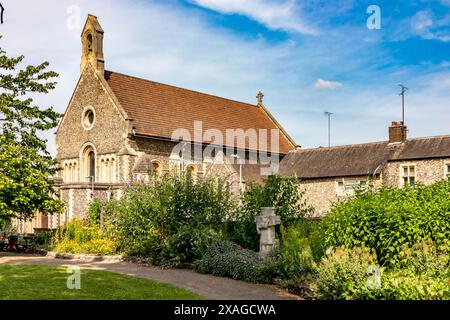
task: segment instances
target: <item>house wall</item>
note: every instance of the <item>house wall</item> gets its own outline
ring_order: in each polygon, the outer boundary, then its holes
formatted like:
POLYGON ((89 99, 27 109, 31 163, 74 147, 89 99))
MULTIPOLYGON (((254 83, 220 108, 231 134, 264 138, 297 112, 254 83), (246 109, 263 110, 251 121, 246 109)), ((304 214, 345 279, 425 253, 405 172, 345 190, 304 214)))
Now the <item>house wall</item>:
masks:
MULTIPOLYGON (((325 178, 309 179, 301 180, 301 188, 304 193, 304 197, 306 204, 313 207, 312 217, 321 217, 327 214, 335 202, 347 200, 349 196, 343 196, 338 194, 338 181, 342 181, 344 179, 349 179, 368 180, 367 176, 361 176, 357 177, 347 177, 325 178)), ((379 178, 375 178, 372 183, 377 187, 380 183, 379 178)))
POLYGON ((383 179, 383 184, 388 187, 399 187, 403 186, 403 166, 415 166, 415 180, 426 185, 432 184, 441 180, 446 179, 446 164, 450 164, 450 158, 445 158, 443 159, 415 160, 388 162, 382 173, 383 179))
MULTIPOLYGON (((381 175, 373 181, 376 188, 383 186, 398 188, 403 186, 403 166, 415 166, 415 181, 429 185, 447 178, 447 164, 450 164, 450 158, 443 159, 418 160, 408 161, 400 161, 388 162, 382 171, 381 175)), ((350 197, 339 196, 337 192, 337 181, 344 179, 368 179, 361 176, 362 177, 350 177, 328 178, 302 180, 301 184, 305 193, 304 196, 307 204, 312 206, 314 210, 313 216, 318 217, 323 216, 329 212, 333 203, 346 200, 350 197)))

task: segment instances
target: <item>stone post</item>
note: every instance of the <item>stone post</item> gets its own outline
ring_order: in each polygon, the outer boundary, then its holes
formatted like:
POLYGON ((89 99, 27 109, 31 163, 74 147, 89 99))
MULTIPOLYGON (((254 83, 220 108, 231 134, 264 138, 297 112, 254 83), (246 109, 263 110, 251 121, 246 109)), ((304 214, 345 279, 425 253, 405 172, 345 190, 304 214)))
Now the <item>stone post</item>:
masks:
POLYGON ((267 257, 277 244, 278 242, 276 238, 275 230, 275 226, 281 223, 280 217, 275 214, 275 209, 271 207, 263 207, 260 215, 256 217, 256 225, 258 234, 260 234, 260 250, 259 255, 262 257, 267 257))

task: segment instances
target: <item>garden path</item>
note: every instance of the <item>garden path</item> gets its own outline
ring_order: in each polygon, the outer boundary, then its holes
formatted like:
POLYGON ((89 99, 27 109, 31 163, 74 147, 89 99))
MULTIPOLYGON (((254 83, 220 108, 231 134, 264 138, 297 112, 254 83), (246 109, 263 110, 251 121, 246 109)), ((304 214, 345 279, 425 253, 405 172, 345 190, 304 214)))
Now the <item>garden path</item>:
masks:
POLYGON ((75 265, 85 268, 90 268, 145 278, 168 283, 178 286, 199 294, 212 300, 290 300, 298 298, 274 286, 257 284, 252 284, 227 278, 218 277, 210 275, 199 274, 191 270, 179 269, 163 269, 135 263, 111 261, 101 261, 87 262, 79 260, 56 259, 48 256, 18 254, 0 253, 0 263, 37 265, 60 266, 75 265))

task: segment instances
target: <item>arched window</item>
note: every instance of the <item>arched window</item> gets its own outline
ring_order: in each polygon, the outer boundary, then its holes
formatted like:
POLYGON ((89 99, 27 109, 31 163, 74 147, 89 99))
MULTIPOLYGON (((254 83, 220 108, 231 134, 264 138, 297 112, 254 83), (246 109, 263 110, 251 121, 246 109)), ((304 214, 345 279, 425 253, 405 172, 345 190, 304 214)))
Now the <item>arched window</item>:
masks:
POLYGON ((88 34, 87 37, 87 51, 88 53, 93 51, 93 38, 91 34, 88 34))
POLYGON ((88 157, 89 164, 88 168, 89 176, 91 177, 95 177, 95 154, 93 150, 91 150, 90 152, 89 150, 88 157))
POLYGON ((82 172, 84 177, 83 177, 86 181, 91 182, 93 177, 94 181, 96 180, 95 175, 96 177, 96 156, 94 148, 92 146, 88 146, 83 150, 82 157, 82 172))

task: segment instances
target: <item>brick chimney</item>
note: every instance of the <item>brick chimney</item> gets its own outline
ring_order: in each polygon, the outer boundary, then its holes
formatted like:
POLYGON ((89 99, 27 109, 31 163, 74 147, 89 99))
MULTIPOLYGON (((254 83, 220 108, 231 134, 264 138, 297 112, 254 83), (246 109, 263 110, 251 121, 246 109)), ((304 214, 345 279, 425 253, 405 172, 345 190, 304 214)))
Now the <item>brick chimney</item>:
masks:
POLYGON ((389 128, 389 143, 394 143, 405 142, 407 138, 407 126, 404 125, 403 122, 392 122, 391 126, 389 128))

